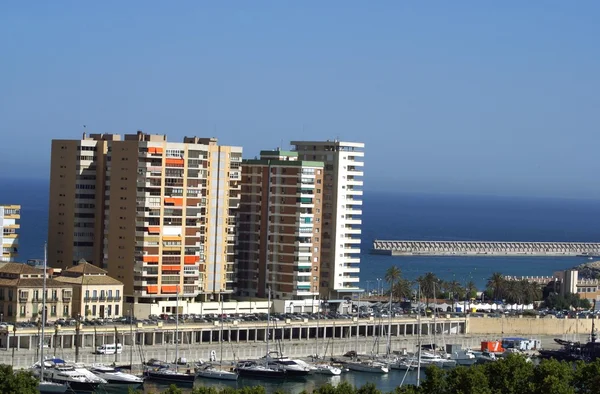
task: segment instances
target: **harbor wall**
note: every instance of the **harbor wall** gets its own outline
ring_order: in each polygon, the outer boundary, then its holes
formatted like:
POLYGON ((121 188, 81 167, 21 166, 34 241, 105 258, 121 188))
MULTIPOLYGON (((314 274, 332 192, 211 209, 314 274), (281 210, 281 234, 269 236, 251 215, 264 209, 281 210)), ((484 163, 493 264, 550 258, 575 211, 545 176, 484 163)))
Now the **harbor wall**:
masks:
POLYGON ((502 317, 498 318, 484 317, 482 318, 469 318, 467 322, 467 332, 471 335, 494 335, 501 334, 501 336, 528 336, 551 335, 560 337, 564 336, 579 335, 587 335, 591 333, 593 319, 559 319, 548 317, 543 318, 525 317, 502 317))

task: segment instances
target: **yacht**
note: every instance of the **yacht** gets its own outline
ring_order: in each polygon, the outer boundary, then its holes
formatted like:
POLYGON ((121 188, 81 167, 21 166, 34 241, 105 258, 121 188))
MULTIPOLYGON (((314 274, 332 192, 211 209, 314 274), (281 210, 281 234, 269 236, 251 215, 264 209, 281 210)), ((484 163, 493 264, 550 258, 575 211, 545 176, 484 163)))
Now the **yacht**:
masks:
POLYGON ((151 380, 168 383, 192 384, 195 380, 195 375, 192 371, 188 370, 181 372, 166 365, 161 366, 153 368, 147 368, 144 372, 145 377, 151 380))
POLYGON ((280 366, 273 364, 269 365, 269 362, 262 363, 254 361, 244 361, 239 363, 238 363, 235 369, 239 376, 254 378, 285 378, 287 371, 280 366))
POLYGON ((457 365, 469 366, 474 364, 478 361, 475 355, 472 351, 468 350, 458 350, 460 351, 452 352, 450 355, 450 359, 455 361, 457 365))
POLYGON ((413 370, 416 368, 417 360, 407 359, 400 359, 395 362, 390 364, 390 367, 395 370, 405 370, 403 371, 409 370, 413 370))
POLYGON ((314 373, 332 376, 336 376, 341 375, 342 370, 340 368, 327 364, 316 364, 315 366, 314 373))
POLYGON ((421 350, 420 352, 421 366, 435 365, 441 368, 448 368, 455 367, 457 363, 456 361, 451 359, 445 358, 435 353, 421 350))
POLYGON ((217 368, 211 364, 200 364, 195 368, 196 376, 199 377, 212 379, 225 380, 238 380, 238 373, 234 371, 228 371, 221 369, 217 368))
MULTIPOLYGON (((72 365, 66 365, 63 360, 53 359, 44 361, 43 381, 43 385, 40 385, 40 389, 49 390, 51 385, 46 386, 45 383, 50 382, 57 383, 60 385, 67 386, 72 390, 76 392, 88 392, 93 393, 102 385, 106 384, 107 381, 94 375, 88 371, 84 372, 72 365)), ((30 368, 33 375, 42 379, 41 374, 41 364, 38 362, 30 368)))
POLYGON ((345 365, 352 371, 367 372, 374 373, 387 374, 389 371, 389 367, 385 364, 380 362, 374 361, 351 361, 345 365))
POLYGON ((143 385, 144 379, 128 373, 123 372, 116 368, 102 364, 94 364, 90 367, 90 371, 99 377, 104 379, 110 384, 127 386, 134 390, 138 388, 143 385))
POLYGON ((305 376, 313 373, 315 369, 311 368, 309 364, 301 360, 291 359, 287 357, 280 357, 272 358, 267 355, 266 359, 269 364, 273 364, 280 367, 281 369, 285 370, 287 376, 305 376))

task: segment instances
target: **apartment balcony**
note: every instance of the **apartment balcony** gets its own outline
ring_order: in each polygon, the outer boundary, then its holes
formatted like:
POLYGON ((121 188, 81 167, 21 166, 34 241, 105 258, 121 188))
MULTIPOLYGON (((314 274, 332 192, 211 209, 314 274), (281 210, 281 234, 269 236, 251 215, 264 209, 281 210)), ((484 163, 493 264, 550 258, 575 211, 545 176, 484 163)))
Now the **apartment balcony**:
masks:
POLYGON ((360 273, 360 268, 356 267, 346 266, 341 266, 343 267, 338 267, 340 268, 340 272, 349 273, 356 273, 356 274, 360 273))
POLYGON ((345 195, 356 196, 361 196, 363 195, 363 191, 362 190, 358 190, 346 189, 345 193, 347 194, 345 195))
POLYGON ((361 233, 361 229, 345 228, 341 230, 341 233, 356 235, 360 235, 361 233))
POLYGON ((363 181, 357 180, 346 180, 345 184, 349 186, 363 186, 363 181))
POLYGON ((347 176, 359 177, 363 177, 364 176, 364 172, 360 171, 350 170, 347 171, 347 176))
POLYGON ((353 238, 345 237, 343 238, 344 246, 346 247, 350 247, 353 245, 360 245, 361 243, 361 239, 357 238, 353 238))
POLYGON ((353 218, 349 219, 345 219, 345 223, 349 225, 360 225, 362 224, 362 220, 360 219, 353 218))
POLYGON ((359 262, 360 264, 360 258, 346 257, 345 256, 344 261, 349 264, 354 263, 358 264, 359 262))
POLYGON ((351 206, 363 205, 363 201, 359 199, 346 198, 346 199, 342 201, 348 206, 350 205, 351 206))
POLYGON ((347 209, 345 210, 346 214, 355 215, 362 215, 363 211, 358 209, 347 209))
POLYGON ((346 276, 342 276, 341 279, 343 282, 344 283, 356 283, 360 282, 360 278, 356 277, 346 276))
POLYGON ((349 160, 353 163, 350 165, 357 167, 364 167, 364 162, 358 161, 349 160))

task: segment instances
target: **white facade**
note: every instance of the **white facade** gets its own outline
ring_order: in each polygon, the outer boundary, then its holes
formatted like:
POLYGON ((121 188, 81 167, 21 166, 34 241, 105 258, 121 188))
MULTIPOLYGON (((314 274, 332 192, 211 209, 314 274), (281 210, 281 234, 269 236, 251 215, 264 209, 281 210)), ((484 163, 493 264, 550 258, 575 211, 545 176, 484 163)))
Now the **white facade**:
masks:
POLYGON ((1 249, 0 258, 0 262, 14 262, 17 255, 18 245, 18 236, 17 231, 19 228, 18 219, 20 219, 20 206, 16 205, 8 205, 4 206, 0 206, 0 245, 1 249))
POLYGON ((328 272, 328 280, 325 284, 322 280, 322 288, 327 290, 328 294, 321 294, 329 298, 335 298, 359 290, 358 284, 359 280, 360 246, 363 186, 364 148, 364 143, 359 143, 335 141, 291 141, 301 160, 316 160, 325 162, 324 198, 323 205, 324 218, 323 229, 323 240, 322 273, 328 272))

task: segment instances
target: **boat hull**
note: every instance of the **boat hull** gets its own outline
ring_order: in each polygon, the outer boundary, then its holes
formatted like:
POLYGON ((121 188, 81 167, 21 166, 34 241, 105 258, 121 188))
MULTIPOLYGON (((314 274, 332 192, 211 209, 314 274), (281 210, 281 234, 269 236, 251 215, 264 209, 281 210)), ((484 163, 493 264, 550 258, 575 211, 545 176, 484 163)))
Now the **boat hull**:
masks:
POLYGON ((222 371, 224 372, 212 372, 208 373, 204 372, 198 372, 195 376, 202 378, 220 380, 225 380, 234 381, 238 379, 238 374, 229 372, 226 372, 222 371))
POLYGON ((373 366, 357 364, 347 364, 347 367, 352 371, 371 373, 383 374, 387 374, 390 370, 386 367, 373 366))
POLYGON ((195 375, 186 374, 180 373, 175 373, 171 374, 152 371, 146 371, 145 376, 149 379, 158 382, 173 383, 177 383, 193 385, 195 379, 195 375))
POLYGON ((284 378, 288 375, 286 371, 274 370, 254 370, 239 368, 237 371, 239 376, 251 378, 270 378, 279 379, 284 378))
POLYGON ((68 389, 68 385, 64 383, 44 382, 40 382, 38 388, 41 394, 61 393, 65 393, 68 389))

